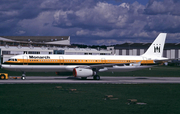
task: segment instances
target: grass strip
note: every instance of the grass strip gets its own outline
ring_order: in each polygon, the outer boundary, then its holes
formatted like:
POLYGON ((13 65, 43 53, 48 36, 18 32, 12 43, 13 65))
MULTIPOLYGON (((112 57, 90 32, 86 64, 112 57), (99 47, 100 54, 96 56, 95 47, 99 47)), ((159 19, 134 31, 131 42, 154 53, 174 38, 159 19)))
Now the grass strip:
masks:
POLYGON ((180 113, 180 107, 179 109, 180 103, 179 101, 180 97, 179 84, 134 84, 130 85, 126 84, 121 85, 117 84, 20 84, 10 85, 12 84, 6 85, 0 85, 0 112, 3 114, 35 114, 33 113, 40 114, 47 114, 51 113, 56 114, 56 113, 71 114, 73 113, 78 114, 90 114, 94 113, 99 114, 132 114, 176 114, 180 113), (139 104, 134 104, 128 103, 128 99, 136 99, 139 104), (113 99, 104 99, 108 95, 115 98, 113 99))

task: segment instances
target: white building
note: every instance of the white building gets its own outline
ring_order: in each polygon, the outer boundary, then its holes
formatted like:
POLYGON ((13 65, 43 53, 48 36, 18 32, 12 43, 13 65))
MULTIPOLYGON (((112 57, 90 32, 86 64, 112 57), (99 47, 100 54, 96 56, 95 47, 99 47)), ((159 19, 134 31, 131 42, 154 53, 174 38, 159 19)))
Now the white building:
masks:
POLYGON ((6 61, 11 57, 15 55, 22 54, 60 54, 73 55, 71 54, 80 55, 85 55, 83 54, 90 55, 110 55, 111 53, 111 51, 104 50, 100 50, 88 48, 78 48, 74 46, 71 46, 70 41, 70 36, 1 36, 0 39, 0 46, 1 50, 2 62, 6 61))

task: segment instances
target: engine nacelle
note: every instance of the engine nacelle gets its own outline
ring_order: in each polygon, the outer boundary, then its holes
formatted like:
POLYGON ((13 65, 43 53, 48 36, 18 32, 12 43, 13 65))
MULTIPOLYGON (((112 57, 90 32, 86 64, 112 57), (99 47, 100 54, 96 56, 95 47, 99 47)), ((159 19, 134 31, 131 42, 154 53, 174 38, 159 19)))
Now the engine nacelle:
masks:
POLYGON ((93 76, 93 71, 91 69, 79 68, 75 68, 74 67, 73 72, 74 77, 86 77, 93 76))

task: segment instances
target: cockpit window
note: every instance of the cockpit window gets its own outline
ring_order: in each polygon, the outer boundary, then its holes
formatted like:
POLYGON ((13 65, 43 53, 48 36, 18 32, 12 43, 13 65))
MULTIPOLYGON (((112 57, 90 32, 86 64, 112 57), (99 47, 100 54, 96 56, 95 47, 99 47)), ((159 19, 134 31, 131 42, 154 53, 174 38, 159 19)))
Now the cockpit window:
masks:
POLYGON ((7 61, 17 61, 17 59, 10 59, 7 61))
POLYGON ((12 61, 14 59, 10 59, 7 61, 12 61))

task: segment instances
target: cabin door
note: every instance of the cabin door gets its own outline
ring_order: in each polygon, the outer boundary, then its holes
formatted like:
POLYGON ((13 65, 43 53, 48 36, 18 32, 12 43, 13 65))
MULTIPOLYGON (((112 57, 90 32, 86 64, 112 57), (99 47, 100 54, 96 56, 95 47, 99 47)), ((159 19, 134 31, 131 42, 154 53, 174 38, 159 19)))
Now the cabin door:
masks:
POLYGON ((64 65, 64 57, 63 56, 59 56, 59 63, 60 65, 64 65))
POLYGON ((101 63, 103 64, 107 63, 106 62, 105 58, 101 58, 101 63))
POLYGON ((23 56, 23 65, 28 65, 28 56, 23 56))
POLYGON ((140 63, 147 64, 147 58, 145 57, 143 57, 143 61, 140 63))

